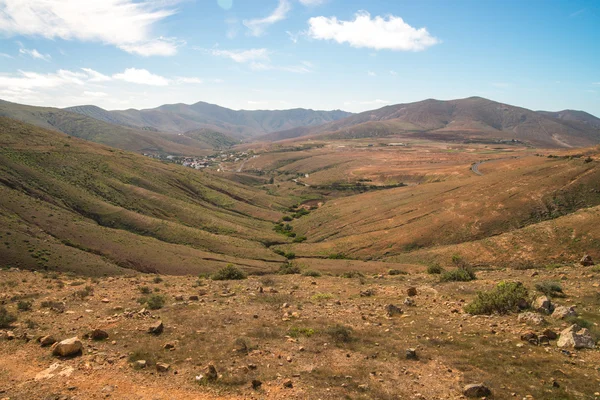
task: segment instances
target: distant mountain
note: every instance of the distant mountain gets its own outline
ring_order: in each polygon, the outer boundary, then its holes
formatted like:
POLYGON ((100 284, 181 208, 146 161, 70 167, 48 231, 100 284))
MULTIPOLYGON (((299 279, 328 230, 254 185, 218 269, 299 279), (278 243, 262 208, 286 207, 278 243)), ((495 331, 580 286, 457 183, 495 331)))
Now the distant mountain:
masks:
POLYGON ((107 111, 95 106, 79 106, 67 108, 65 110, 95 118, 105 122, 140 129, 181 133, 201 129, 209 129, 227 134, 239 138, 249 138, 272 132, 302 127, 311 127, 338 120, 353 114, 341 110, 329 111, 319 111, 304 109, 276 110, 271 111, 265 110, 248 111, 243 109, 238 111, 203 102, 199 102, 191 105, 181 104, 164 105, 153 109, 137 110, 133 109, 113 111, 107 111))
POLYGON ((444 101, 430 99, 414 103, 400 104, 358 114, 314 128, 287 130, 266 135, 257 139, 274 141, 307 136, 325 139, 346 138, 381 137, 403 134, 409 134, 419 137, 440 140, 462 141, 469 140, 489 141, 506 140, 517 140, 539 147, 582 147, 600 143, 600 127, 596 125, 599 120, 595 117, 584 112, 574 111, 555 113, 537 112, 477 97, 463 99, 444 101))
MULTIPOLYGON (((0 100, 0 116, 8 117, 40 127, 59 131, 72 136, 130 151, 141 152, 153 152, 186 155, 198 155, 209 154, 217 147, 228 147, 236 141, 218 132, 192 132, 188 134, 165 133, 129 128, 92 117, 56 108, 27 106, 0 100), (219 146, 214 145, 215 140, 219 141, 219 146), (220 136, 216 140, 215 135, 220 136)), ((103 109, 95 108, 96 115, 101 115, 103 109)))

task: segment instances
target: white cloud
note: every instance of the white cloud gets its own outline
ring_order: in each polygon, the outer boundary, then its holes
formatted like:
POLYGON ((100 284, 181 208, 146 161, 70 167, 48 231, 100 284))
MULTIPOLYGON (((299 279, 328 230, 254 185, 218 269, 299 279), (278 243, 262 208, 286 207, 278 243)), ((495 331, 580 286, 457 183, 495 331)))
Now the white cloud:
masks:
POLYGON ((234 18, 230 18, 225 20, 225 22, 227 26, 226 36, 230 39, 234 39, 237 35, 239 31, 240 27, 240 24, 238 20, 234 18))
POLYGON ((259 60, 269 60, 269 51, 264 48, 256 48, 258 49, 240 50, 227 50, 213 49, 208 51, 213 55, 217 56, 229 58, 238 63, 242 63, 253 62, 259 60))
POLYGON ((151 31, 154 24, 172 15, 177 11, 170 6, 177 0, 167 1, 145 0, 146 1, 124 0, 0 0, 0 33, 6 36, 22 35, 55 39, 90 41, 113 45, 128 52, 146 56, 155 55, 175 55, 177 44, 173 39, 152 38, 151 31))
POLYGON ((304 61, 297 65, 286 65, 288 66, 275 65, 268 63, 254 62, 250 64, 250 69, 257 71, 273 71, 271 70, 279 71, 283 71, 287 72, 304 74, 305 73, 309 73, 313 71, 313 66, 310 62, 304 61))
POLYGON ((131 83, 148 85, 155 86, 166 86, 170 84, 170 80, 164 77, 150 73, 148 70, 143 69, 131 68, 127 68, 124 72, 115 74, 112 77, 113 79, 120 80, 131 83))
POLYGON ((376 73, 372 71, 368 71, 368 76, 374 77, 378 75, 376 73))
POLYGON ((600 85, 600 82, 595 82, 592 84, 596 85, 600 85))
POLYGON ((46 61, 50 61, 52 57, 48 54, 42 54, 35 49, 31 49, 20 48, 19 51, 20 54, 26 55, 30 56, 35 59, 40 59, 46 61))
POLYGON ((324 0, 299 0, 301 4, 302 4, 305 6, 317 6, 322 4, 326 1, 324 0))
POLYGON ((52 88, 70 84, 79 85, 83 85, 84 83, 83 79, 87 75, 80 73, 61 69, 54 73, 40 74, 40 73, 24 71, 19 70, 17 74, 7 75, 0 75, 0 89, 17 92, 22 92, 23 90, 27 90, 41 88, 52 88))
POLYGON ((377 16, 372 18, 368 12, 363 11, 356 14, 353 21, 341 21, 334 17, 329 18, 322 16, 310 18, 308 22, 309 28, 307 35, 313 39, 322 40, 332 40, 340 44, 347 43, 352 47, 361 48, 370 48, 378 50, 415 51, 420 51, 438 43, 438 39, 430 35, 426 28, 417 29, 404 22, 402 18, 391 15, 386 17, 377 16))
POLYGON ((279 0, 279 3, 276 9, 268 16, 260 19, 244 20, 243 23, 250 31, 249 33, 254 36, 261 36, 269 26, 286 18, 287 18, 287 15, 291 9, 291 4, 289 0, 279 0))
POLYGON ((110 81, 111 77, 108 76, 89 68, 80 68, 87 73, 89 77, 88 80, 91 82, 103 82, 110 81))
POLYGON ((202 84, 203 82, 203 80, 199 78, 193 77, 179 77, 175 79, 175 82, 178 84, 202 84))
POLYGON ((15 58, 10 55, 5 53, 0 53, 0 57, 7 58, 12 58, 10 59, 15 58))
POLYGON ((84 91, 83 94, 84 96, 95 97, 104 97, 108 96, 108 94, 104 92, 92 91, 84 91))
POLYGON ((393 70, 391 70, 389 71, 390 75, 395 76, 397 76, 397 72, 393 70))

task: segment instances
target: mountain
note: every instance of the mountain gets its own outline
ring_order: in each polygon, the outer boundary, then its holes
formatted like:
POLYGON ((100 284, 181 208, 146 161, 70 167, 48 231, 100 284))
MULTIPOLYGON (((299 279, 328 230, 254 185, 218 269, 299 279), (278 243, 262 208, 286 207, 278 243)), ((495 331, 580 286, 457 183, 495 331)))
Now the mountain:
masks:
POLYGON ((3 264, 37 269, 60 270, 68 269, 84 274, 98 275, 118 272, 125 268, 146 272, 157 272, 173 274, 195 274, 232 263, 256 270, 275 268, 285 259, 269 250, 267 245, 289 241, 272 230, 273 225, 282 215, 278 210, 290 206, 280 198, 267 194, 263 189, 241 185, 209 171, 197 171, 71 137, 59 132, 0 117, 0 224, 3 228, 0 255, 3 264))
POLYGON ((537 112, 477 97, 463 99, 444 101, 430 99, 414 103, 400 104, 358 114, 314 128, 306 128, 276 132, 257 139, 271 141, 308 136, 325 139, 348 138, 379 137, 407 134, 422 138, 456 141, 475 140, 480 141, 517 140, 537 147, 583 147, 600 143, 600 127, 596 126, 598 119, 586 113, 580 112, 558 113, 537 112))
POLYGON ((571 110, 562 110, 564 111, 552 112, 542 111, 538 111, 538 113, 557 119, 564 121, 568 121, 582 123, 586 124, 596 129, 600 129, 600 119, 590 114, 583 111, 571 110))
MULTIPOLYGON (((118 124, 114 120, 110 122, 77 113, 71 112, 56 108, 27 106, 0 100, 0 116, 12 118, 44 128, 56 130, 72 136, 118 148, 130 151, 139 152, 164 153, 182 155, 203 155, 212 153, 214 149, 228 147, 238 142, 238 141, 219 132, 207 130, 184 133, 167 133, 135 128, 128 128, 118 124)), ((96 107, 89 110, 94 110, 96 116, 100 117, 102 109, 96 107)))
POLYGON ((181 133, 205 128, 224 133, 237 138, 248 138, 272 132, 285 130, 300 127, 315 126, 345 118, 352 114, 341 110, 329 111, 319 111, 304 109, 276 110, 258 110, 254 111, 242 110, 234 110, 203 102, 199 102, 191 105, 181 104, 164 105, 153 109, 137 110, 133 109, 114 111, 107 111, 95 106, 79 106, 67 108, 65 110, 95 118, 105 122, 140 129, 181 133))

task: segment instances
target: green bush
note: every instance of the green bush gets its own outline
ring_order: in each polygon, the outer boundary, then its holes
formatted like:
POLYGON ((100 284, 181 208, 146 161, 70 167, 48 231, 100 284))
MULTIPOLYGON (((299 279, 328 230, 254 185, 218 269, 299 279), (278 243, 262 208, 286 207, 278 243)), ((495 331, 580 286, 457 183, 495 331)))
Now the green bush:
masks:
POLYGON ((30 301, 26 301, 22 300, 18 302, 17 307, 19 311, 30 311, 32 308, 32 302, 30 301))
POLYGON ((352 335, 353 331, 351 327, 346 326, 338 324, 334 326, 329 328, 325 332, 331 337, 334 342, 338 343, 342 342, 343 343, 347 343, 353 340, 352 335))
POLYGON ((363 278, 364 276, 365 275, 358 271, 347 271, 349 272, 342 273, 341 276, 343 278, 363 278))
POLYGON ((472 269, 467 267, 461 267, 456 269, 448 271, 442 272, 440 279, 441 282, 467 282, 476 279, 476 275, 472 269))
POLYGON ((153 280, 154 283, 157 284, 162 282, 163 281, 162 277, 158 276, 155 276, 153 280))
POLYGON ((247 277, 246 273, 238 268, 231 264, 228 264, 227 266, 221 269, 211 276, 211 280, 239 280, 246 279, 247 277))
POLYGON ((74 293, 74 296, 79 298, 83 300, 84 299, 91 295, 94 292, 93 287, 89 286, 85 286, 84 289, 79 290, 74 293))
POLYGON ((294 264, 288 263, 281 266, 278 272, 279 274, 283 275, 300 274, 301 272, 300 268, 296 265, 294 264))
POLYGON ((322 275, 319 271, 311 270, 307 270, 302 273, 303 276, 314 277, 319 277, 322 275))
POLYGON ((296 256, 295 253, 291 252, 288 252, 284 254, 284 257, 288 259, 288 260, 295 259, 296 256))
POLYGON ((143 294, 150 294, 151 292, 150 288, 147 286, 141 286, 137 289, 143 294))
POLYGON ((307 237, 305 236, 298 236, 293 239, 294 244, 295 243, 301 243, 307 240, 307 237))
POLYGON ((441 274, 445 271, 444 270, 439 264, 435 263, 436 264, 430 264, 427 268, 427 273, 430 274, 441 274))
POLYGON ((550 281, 545 281, 536 284, 535 289, 549 297, 564 297, 563 289, 559 283, 550 281))
POLYGON ((284 221, 288 222, 293 220, 293 218, 289 216, 285 216, 281 219, 284 221))
POLYGON ((521 282, 500 282, 495 288, 487 292, 479 292, 476 297, 471 303, 464 307, 465 312, 476 315, 497 313, 502 314, 519 311, 519 307, 527 299, 528 293, 527 289, 523 286, 521 282))
POLYGON ((8 312, 8 311, 4 306, 0 307, 0 328, 9 328, 11 324, 17 320, 16 316, 8 312))
POLYGON ((165 302, 165 300, 164 296, 156 294, 154 294, 150 296, 142 299, 142 300, 146 305, 149 309, 154 310, 160 309, 164 306, 165 302))
POLYGON ((329 259, 347 259, 347 258, 344 254, 340 253, 333 253, 328 256, 329 259))
POLYGON ((288 335, 293 338, 297 338, 301 336, 310 337, 314 335, 316 333, 314 329, 310 328, 305 328, 293 327, 288 330, 288 335))
POLYGON ((390 269, 388 272, 388 273, 390 276, 403 275, 407 275, 407 272, 397 269, 390 269))

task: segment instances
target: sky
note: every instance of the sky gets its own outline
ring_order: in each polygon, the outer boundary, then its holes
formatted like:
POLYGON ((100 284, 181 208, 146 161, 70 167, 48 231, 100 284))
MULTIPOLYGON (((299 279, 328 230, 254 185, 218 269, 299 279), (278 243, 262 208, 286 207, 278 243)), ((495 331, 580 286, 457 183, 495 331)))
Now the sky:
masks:
POLYGON ((357 112, 432 98, 444 100, 478 96, 535 110, 581 109, 600 117, 600 3, 596 0, 501 0, 55 0, 0 0, 0 99, 31 105, 61 107, 91 104, 107 109, 150 108, 165 104, 203 101, 234 109, 273 109, 306 108, 357 112))

